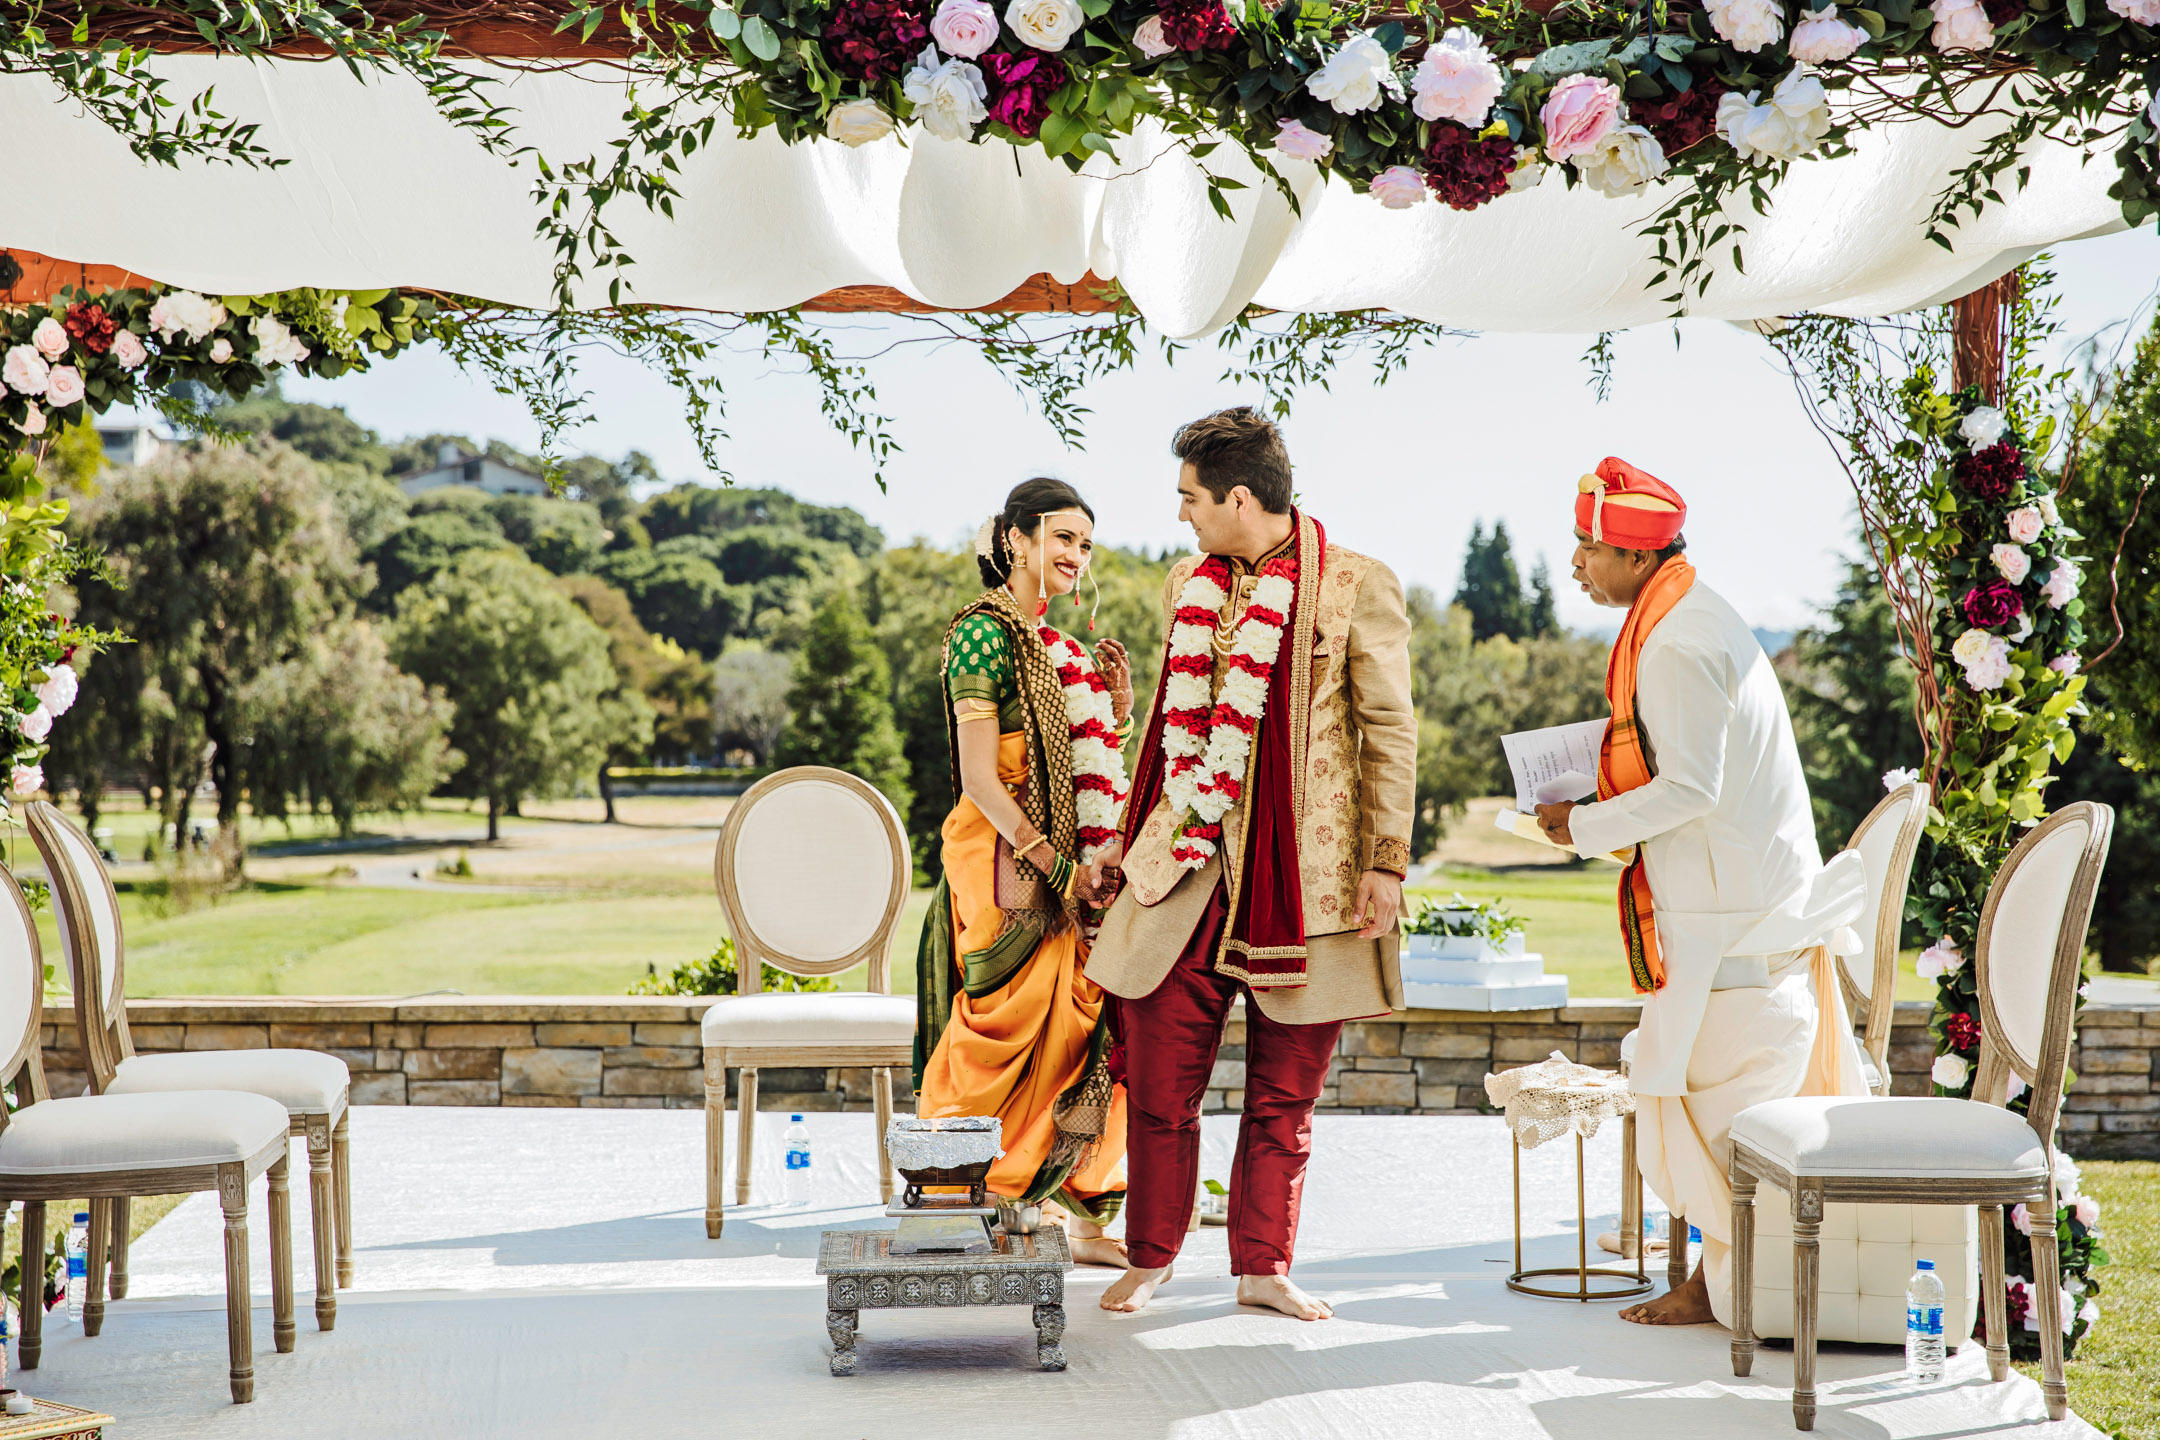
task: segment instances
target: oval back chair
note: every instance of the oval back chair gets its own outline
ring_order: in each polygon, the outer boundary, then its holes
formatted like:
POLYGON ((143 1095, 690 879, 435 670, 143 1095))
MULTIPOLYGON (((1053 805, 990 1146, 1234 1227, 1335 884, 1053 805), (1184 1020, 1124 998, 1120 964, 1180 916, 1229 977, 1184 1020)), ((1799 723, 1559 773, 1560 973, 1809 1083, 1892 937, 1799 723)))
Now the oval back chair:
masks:
POLYGON ((723 1230, 722 1177, 727 1069, 738 1069, 736 1205, 750 1203, 758 1070, 786 1066, 868 1067, 871 1071, 881 1201, 890 1202, 893 1181, 883 1138, 892 1113, 892 1066, 910 1064, 916 1013, 912 998, 890 996, 888 952, 914 872, 905 834, 891 803, 869 783, 842 770, 807 765, 778 772, 754 784, 731 808, 715 848, 715 884, 736 951, 737 996, 716 1001, 703 1016, 708 1235, 716 1239, 723 1230), (764 965, 798 977, 831 976, 867 964, 867 991, 859 994, 765 993, 761 979, 764 965))
POLYGON ((1891 1079, 1887 1057, 1895 1008, 1896 971, 1904 910, 1914 858, 1928 817, 1930 786, 1918 781, 1891 791, 1857 826, 1845 848, 1860 852, 1867 876, 1868 920, 1860 932, 1864 948, 1852 955, 1840 957, 1839 976, 1849 1007, 1865 1016, 1862 1048, 1871 1068, 1870 1081, 1876 1094, 1889 1094, 1891 1079))

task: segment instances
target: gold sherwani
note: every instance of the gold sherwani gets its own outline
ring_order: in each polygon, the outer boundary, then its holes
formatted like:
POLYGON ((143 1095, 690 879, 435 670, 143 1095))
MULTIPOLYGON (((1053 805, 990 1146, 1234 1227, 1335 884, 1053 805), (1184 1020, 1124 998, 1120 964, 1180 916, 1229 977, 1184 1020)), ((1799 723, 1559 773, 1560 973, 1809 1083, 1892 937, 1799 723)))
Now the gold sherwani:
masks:
MULTIPOLYGON (((1251 987, 1252 998, 1269 1017, 1285 1023, 1308 1024, 1379 1014, 1402 1005, 1397 938, 1359 939, 1354 908, 1358 881, 1367 869, 1408 870, 1417 726, 1411 703, 1408 621, 1400 583, 1387 565, 1329 542, 1307 634, 1286 633, 1282 659, 1307 667, 1291 689, 1309 697, 1302 716, 1263 715, 1262 726, 1293 723, 1294 793, 1307 951, 1304 985, 1251 987)), ((1165 799, 1146 819, 1123 862, 1126 885, 1109 911, 1086 965, 1088 978, 1122 998, 1141 999, 1158 987, 1191 936, 1216 885, 1227 882, 1234 915, 1245 854, 1243 805, 1226 814, 1220 854, 1197 871, 1183 870, 1171 856, 1176 819, 1165 799)), ((1203 557, 1191 556, 1172 567, 1164 589, 1165 614, 1174 615, 1178 596, 1203 557)), ((1254 567, 1239 566, 1224 616, 1241 614, 1259 577, 1254 567)), ((1302 519, 1292 542, 1312 547, 1311 522, 1302 519)))

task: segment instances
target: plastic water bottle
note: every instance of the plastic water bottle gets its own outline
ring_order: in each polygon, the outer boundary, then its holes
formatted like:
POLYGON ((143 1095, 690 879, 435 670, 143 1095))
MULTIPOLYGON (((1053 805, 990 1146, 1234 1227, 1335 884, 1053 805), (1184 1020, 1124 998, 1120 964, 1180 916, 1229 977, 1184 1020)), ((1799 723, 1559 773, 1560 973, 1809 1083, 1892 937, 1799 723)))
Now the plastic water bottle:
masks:
POLYGON ((1945 1358, 1944 1325, 1945 1289, 1931 1259, 1917 1261, 1917 1270, 1909 1280, 1907 1290, 1906 1373, 1909 1380, 1924 1384, 1938 1382, 1943 1377, 1945 1358))
POLYGON ((70 1322, 80 1323, 84 1310, 87 1288, 88 1256, 88 1212, 76 1212, 65 1240, 66 1278, 66 1300, 70 1322))
POLYGON ((806 1206, 811 1202, 812 1182, 812 1155, 810 1134, 802 1114, 794 1114, 784 1136, 785 1154, 785 1202, 791 1206, 806 1206))

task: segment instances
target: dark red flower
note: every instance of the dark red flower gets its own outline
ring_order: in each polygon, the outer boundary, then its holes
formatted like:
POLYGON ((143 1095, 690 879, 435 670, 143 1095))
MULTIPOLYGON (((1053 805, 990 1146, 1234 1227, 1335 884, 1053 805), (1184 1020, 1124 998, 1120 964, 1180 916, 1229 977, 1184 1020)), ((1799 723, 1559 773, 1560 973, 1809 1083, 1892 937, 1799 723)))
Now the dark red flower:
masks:
POLYGON ((875 84, 898 76, 918 55, 928 39, 925 0, 843 0, 826 19, 822 50, 835 69, 844 75, 875 84))
POLYGON ((1225 50, 1236 40, 1237 32, 1220 0, 1162 0, 1159 11, 1164 41, 1182 51, 1225 50))
POLYGON ((1945 1036, 1956 1051, 1966 1052, 1977 1048, 1981 1039, 1981 1028, 1978 1021, 1968 1012, 1959 1012, 1949 1016, 1945 1022, 1945 1036))
POLYGON ((1987 14, 1992 25, 1998 28, 2007 24, 2023 14, 2026 7, 2022 0, 1983 0, 1983 7, 1987 14))
POLYGON ((1719 100, 1731 88, 1714 76, 1697 77, 1691 89, 1653 104, 1636 103, 1629 107, 1630 117, 1650 130, 1667 156, 1671 157, 1697 144, 1715 132, 1719 100))
POLYGON ((1021 55, 994 51, 982 55, 981 64, 986 72, 990 97, 987 118, 1003 125, 1025 140, 1035 138, 1050 112, 1050 97, 1067 82, 1063 57, 1055 53, 1031 50, 1021 55))
POLYGON ((1970 453, 1958 462, 1956 468, 1957 479, 1971 493, 1983 499, 2000 500, 2009 496, 2025 477, 2026 471, 2022 455, 2010 441, 2002 441, 1985 449, 1970 453))
POLYGON ((2024 1283, 2011 1282, 2007 1284, 2006 1303, 2006 1329, 2014 1334, 2021 1328, 2024 1320, 2032 1305, 2032 1297, 2029 1287, 2024 1283))
POLYGON ((1503 136, 1480 140, 1467 128, 1443 121, 1434 126, 1432 141, 1425 152, 1426 184, 1444 204, 1461 211, 1473 210, 1504 193, 1515 166, 1515 144, 1503 136))
POLYGON ((1961 607, 1969 625, 1984 630, 2007 624, 2023 612, 2024 607, 2017 589, 2006 580, 1998 579, 1972 589, 1962 598, 1961 607))
POLYGON ((110 350, 116 330, 115 322, 100 305, 89 302, 81 302, 66 308, 62 328, 91 355, 103 355, 110 350))

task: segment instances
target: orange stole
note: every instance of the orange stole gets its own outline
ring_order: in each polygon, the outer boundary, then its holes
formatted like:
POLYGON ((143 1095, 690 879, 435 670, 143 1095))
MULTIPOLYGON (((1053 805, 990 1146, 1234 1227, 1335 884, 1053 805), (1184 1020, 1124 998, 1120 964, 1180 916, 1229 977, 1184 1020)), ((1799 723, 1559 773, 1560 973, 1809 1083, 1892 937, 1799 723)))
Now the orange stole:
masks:
MULTIPOLYGON (((1005 985, 979 999, 956 987, 949 1022, 925 1066, 917 1105, 921 1116, 997 1115, 1002 1122, 1004 1155, 992 1165, 988 1188, 1010 1198, 1026 1193, 1057 1141, 1052 1106, 1084 1071, 1105 994, 1081 972, 1085 955, 1078 932, 1069 929, 1045 938, 1005 985)), ((989 947, 1004 925, 994 892, 996 831, 972 801, 962 796, 942 826, 942 850, 955 924, 955 958, 989 947)), ((1083 1168, 1074 1169, 1064 1185, 1085 1199, 1125 1188, 1126 1096, 1117 1086, 1101 1138, 1083 1168)), ((998 777, 1010 788, 1024 784, 1028 776, 1025 733, 1008 731, 999 738, 998 777)))
MULTIPOLYGON (((1624 621, 1609 658, 1605 691, 1613 715, 1601 747, 1598 774, 1598 798, 1602 801, 1647 784, 1654 776, 1643 747, 1636 711, 1637 674, 1642 650, 1652 630, 1690 589, 1695 577, 1694 567, 1681 555, 1663 563, 1639 592, 1624 621)), ((1639 845, 1623 870, 1618 889, 1619 921, 1634 990, 1644 994, 1662 988, 1667 978, 1655 926, 1652 895, 1639 845)))

